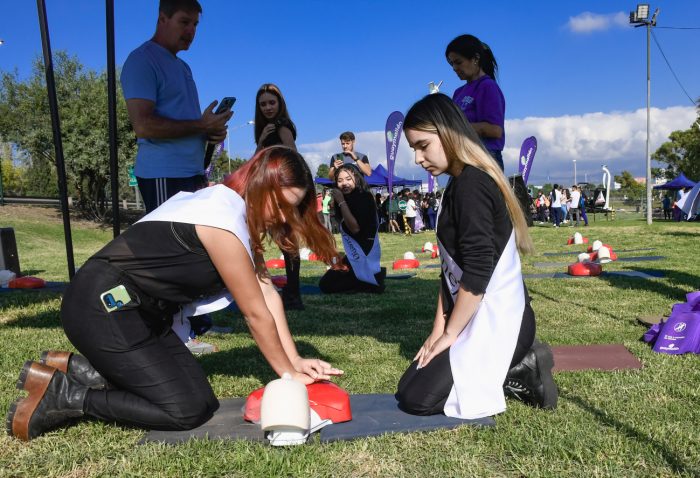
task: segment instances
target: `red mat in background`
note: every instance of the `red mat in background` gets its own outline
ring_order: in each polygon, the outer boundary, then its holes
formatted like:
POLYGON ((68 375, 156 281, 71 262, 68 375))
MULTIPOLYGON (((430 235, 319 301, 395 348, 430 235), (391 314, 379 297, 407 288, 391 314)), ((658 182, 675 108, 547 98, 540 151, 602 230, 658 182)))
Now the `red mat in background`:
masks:
POLYGON ((593 345, 553 346, 552 350, 554 357, 553 372, 564 371, 597 370, 606 371, 628 369, 638 369, 642 368, 642 363, 621 344, 600 344, 593 345))

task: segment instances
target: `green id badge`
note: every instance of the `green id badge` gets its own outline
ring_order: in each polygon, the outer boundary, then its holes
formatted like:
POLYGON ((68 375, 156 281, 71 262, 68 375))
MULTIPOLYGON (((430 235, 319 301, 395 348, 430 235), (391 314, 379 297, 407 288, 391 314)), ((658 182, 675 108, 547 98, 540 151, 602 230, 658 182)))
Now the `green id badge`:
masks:
POLYGON ((101 301, 107 312, 112 312, 130 303, 132 300, 126 289, 123 285, 119 285, 101 294, 100 297, 101 301))

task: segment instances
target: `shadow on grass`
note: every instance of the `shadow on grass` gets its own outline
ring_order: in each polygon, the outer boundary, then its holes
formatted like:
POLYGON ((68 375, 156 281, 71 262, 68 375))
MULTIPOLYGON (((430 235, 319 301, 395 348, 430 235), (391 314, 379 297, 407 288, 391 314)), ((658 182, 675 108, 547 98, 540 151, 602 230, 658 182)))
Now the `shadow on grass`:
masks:
POLYGON ((699 232, 681 231, 672 231, 662 232, 661 234, 665 236, 671 236, 675 238, 683 237, 692 238, 694 239, 700 237, 700 230, 697 231, 699 232))
MULTIPOLYGON (((437 292, 437 279, 421 279, 415 278, 399 281, 388 281, 387 288, 384 294, 358 294, 304 295, 305 311, 288 313, 288 320, 295 336, 319 336, 323 337, 346 336, 369 336, 385 343, 398 343, 402 356, 411 360, 429 333, 434 315, 435 296, 437 292)), ((56 299, 57 294, 49 292, 9 292, 0 296, 0 303, 5 307, 12 306, 26 309, 0 327, 35 328, 40 329, 61 327, 59 310, 39 311, 42 303, 56 299)), ((235 332, 248 332, 240 313, 216 313, 215 322, 219 325, 232 325, 235 332)), ((259 353, 241 353, 225 351, 215 355, 222 356, 231 353, 235 355, 227 359, 235 365, 248 355, 258 357, 259 353)), ((318 279, 313 277, 304 279, 305 284, 317 284, 318 279)), ((216 364, 218 359, 203 358, 209 363, 216 364)), ((315 352, 305 356, 318 356, 315 352)))
POLYGON ((49 328, 61 328, 58 306, 54 309, 46 310, 48 308, 42 304, 54 301, 61 296, 58 292, 49 290, 31 291, 15 290, 0 293, 0 307, 3 311, 3 314, 7 314, 9 309, 14 308, 20 309, 15 318, 3 321, 0 327, 38 328, 42 329, 49 328))
POLYGON ((45 271, 47 270, 39 269, 29 269, 27 270, 23 270, 22 273, 23 276, 33 276, 40 277, 41 273, 47 272, 45 271))
POLYGON ((647 280, 636 278, 630 278, 611 276, 602 276, 601 278, 609 283, 611 286, 626 289, 634 289, 644 291, 653 292, 675 300, 684 300, 688 292, 697 290, 700 285, 700 276, 698 275, 670 269, 664 269, 644 267, 630 267, 629 270, 650 273, 658 273, 663 274, 663 278, 672 283, 680 285, 678 286, 673 286, 661 280, 647 280))
MULTIPOLYGON (((411 360, 430 332, 434 317, 438 280, 413 277, 407 280, 387 281, 386 291, 382 294, 332 294, 302 295, 306 310, 302 312, 292 312, 287 314, 290 328, 294 337, 340 337, 347 336, 371 337, 383 343, 398 344, 401 355, 405 358, 411 360)), ((216 325, 232 326, 234 334, 242 332, 246 329, 241 313, 227 311, 214 318, 216 325)), ((317 278, 306 277, 303 284, 317 284, 317 278)))
MULTIPOLYGON (((239 347, 228 350, 223 350, 217 353, 204 355, 197 358, 207 375, 217 374, 235 377, 254 377, 262 383, 266 383, 279 377, 267 363, 257 347, 252 345, 245 347, 239 347)), ((297 341, 296 344, 301 357, 312 357, 328 361, 329 357, 325 357, 311 344, 304 341, 297 341)))
POLYGON ((613 313, 602 307, 593 307, 594 301, 586 300, 586 297, 582 295, 582 300, 578 301, 568 295, 562 298, 549 295, 542 292, 540 288, 535 285, 531 285, 527 287, 533 302, 538 298, 546 299, 556 303, 566 304, 567 307, 574 307, 577 309, 585 309, 594 313, 598 316, 606 316, 612 319, 619 319, 619 315, 613 313))
POLYGON ((690 476, 697 476, 700 472, 700 468, 692 464, 685 463, 679 456, 670 450, 666 445, 652 437, 649 433, 639 430, 612 417, 609 413, 594 406, 592 404, 580 397, 566 392, 561 392, 560 397, 569 401, 590 414, 600 423, 622 434, 628 438, 650 445, 662 456, 664 460, 672 469, 676 473, 681 473, 690 476))

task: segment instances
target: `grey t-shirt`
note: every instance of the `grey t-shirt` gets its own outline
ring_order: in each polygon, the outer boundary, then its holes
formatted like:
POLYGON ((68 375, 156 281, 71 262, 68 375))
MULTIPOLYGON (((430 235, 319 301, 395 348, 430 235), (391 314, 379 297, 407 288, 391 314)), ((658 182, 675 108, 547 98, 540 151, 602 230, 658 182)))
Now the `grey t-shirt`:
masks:
MULTIPOLYGON (((349 153, 341 153, 343 152, 332 155, 330 162, 329 167, 334 167, 335 159, 342 159, 345 164, 354 164, 355 162, 352 157, 349 153)), ((368 156, 359 152, 354 152, 357 158, 357 161, 369 164, 368 156)))

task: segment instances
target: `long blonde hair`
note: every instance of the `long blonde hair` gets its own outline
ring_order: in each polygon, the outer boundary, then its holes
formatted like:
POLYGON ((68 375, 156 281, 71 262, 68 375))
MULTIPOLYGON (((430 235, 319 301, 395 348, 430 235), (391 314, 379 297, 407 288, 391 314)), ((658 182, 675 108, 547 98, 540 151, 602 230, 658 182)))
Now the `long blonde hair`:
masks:
POLYGON ((533 253, 534 249, 529 233, 523 210, 502 170, 492 157, 484 148, 477 134, 469 124, 460 110, 448 96, 439 93, 425 96, 411 107, 406 115, 403 128, 437 134, 440 140, 447 159, 450 166, 455 161, 459 161, 477 168, 483 171, 493 179, 504 197, 507 210, 515 232, 517 247, 521 253, 533 253))

